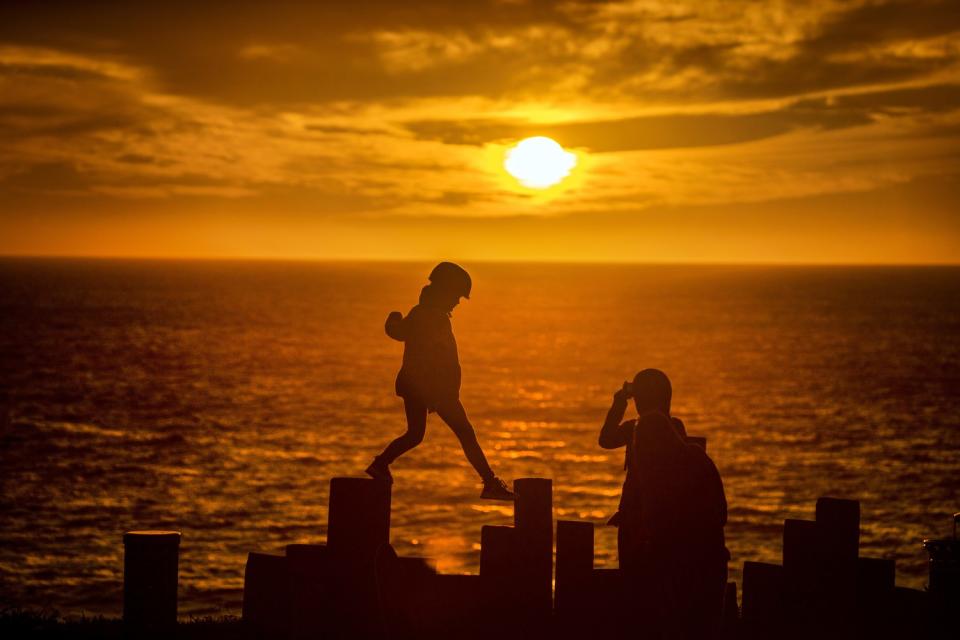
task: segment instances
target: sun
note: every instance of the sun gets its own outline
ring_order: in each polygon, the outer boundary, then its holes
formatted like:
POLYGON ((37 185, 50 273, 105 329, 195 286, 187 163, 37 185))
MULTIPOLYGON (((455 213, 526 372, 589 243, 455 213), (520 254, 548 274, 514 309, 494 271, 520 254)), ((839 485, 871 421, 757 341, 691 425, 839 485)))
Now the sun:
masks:
POLYGON ((541 136, 524 139, 507 151, 503 167, 524 186, 536 189, 544 189, 557 184, 567 177, 577 163, 576 154, 564 150, 562 146, 550 138, 541 136))

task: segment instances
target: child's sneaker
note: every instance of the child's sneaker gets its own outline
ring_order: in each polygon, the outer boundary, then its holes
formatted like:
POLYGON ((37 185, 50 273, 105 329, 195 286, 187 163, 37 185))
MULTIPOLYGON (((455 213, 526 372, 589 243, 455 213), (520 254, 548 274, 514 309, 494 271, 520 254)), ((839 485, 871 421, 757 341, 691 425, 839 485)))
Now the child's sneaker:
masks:
POLYGON ((392 474, 390 473, 389 466, 382 461, 379 457, 376 457, 370 465, 366 468, 366 473, 373 478, 387 483, 392 485, 393 481, 392 474))
POLYGON ((494 477, 484 481, 484 486, 480 497, 483 499, 511 501, 515 500, 515 495, 499 477, 494 477))

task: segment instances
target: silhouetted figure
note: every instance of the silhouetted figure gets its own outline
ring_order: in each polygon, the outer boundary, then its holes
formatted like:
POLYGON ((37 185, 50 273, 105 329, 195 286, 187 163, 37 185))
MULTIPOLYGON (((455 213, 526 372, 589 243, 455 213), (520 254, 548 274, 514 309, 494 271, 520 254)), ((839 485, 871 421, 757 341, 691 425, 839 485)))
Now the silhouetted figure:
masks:
POLYGON ((600 444, 607 449, 627 445, 627 474, 616 522, 619 526, 618 542, 620 561, 645 638, 709 638, 715 635, 719 624, 729 556, 725 546, 723 529, 727 518, 725 497, 722 482, 716 467, 701 447, 686 443, 682 422, 669 416, 671 392, 669 380, 661 371, 650 369, 638 373, 632 384, 626 383, 616 394, 600 436, 600 444), (627 399, 633 395, 639 416, 637 420, 621 423, 627 399))
POLYGON ((514 495, 502 480, 495 476, 482 450, 459 397, 461 374, 456 343, 450 320, 451 313, 462 297, 469 299, 472 283, 469 274, 457 264, 442 262, 435 267, 429 277, 430 284, 422 289, 418 304, 404 317, 398 311, 390 312, 385 325, 387 336, 405 343, 402 366, 396 380, 396 394, 404 399, 407 424, 407 431, 388 445, 365 471, 374 478, 392 482, 389 466, 396 458, 421 443, 425 433, 427 413, 436 412, 453 431, 459 440, 468 460, 483 480, 482 499, 514 500, 514 495))
MULTIPOLYGON (((624 468, 626 472, 618 510, 607 523, 618 527, 618 553, 621 569, 630 562, 624 555, 628 550, 624 548, 623 537, 625 532, 622 520, 622 514, 625 508, 631 508, 630 500, 634 499, 635 492, 631 490, 637 479, 629 464, 633 452, 634 432, 637 420, 623 421, 629 399, 633 398, 639 417, 651 412, 659 412, 669 417, 672 397, 672 389, 669 379, 662 371, 655 369, 645 369, 637 374, 632 382, 624 382, 622 388, 614 393, 613 401, 600 432, 599 445, 606 449, 625 447, 624 468)), ((679 418, 671 417, 674 427, 682 438, 686 436, 684 424, 679 418)))

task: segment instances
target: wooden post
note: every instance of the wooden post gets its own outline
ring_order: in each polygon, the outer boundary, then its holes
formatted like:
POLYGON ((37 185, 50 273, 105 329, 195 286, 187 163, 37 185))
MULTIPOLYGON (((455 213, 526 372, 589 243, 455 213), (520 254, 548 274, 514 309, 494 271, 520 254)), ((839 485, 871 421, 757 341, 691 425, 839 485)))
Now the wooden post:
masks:
POLYGON ((551 479, 535 478, 522 478, 514 481, 514 491, 516 495, 515 516, 515 524, 522 561, 520 567, 523 571, 525 587, 522 597, 534 616, 548 616, 552 608, 553 523, 552 510, 552 483, 551 479))
POLYGON ((879 638, 886 637, 894 623, 895 563, 894 559, 872 558, 859 558, 857 565, 856 608, 858 628, 858 637, 867 638, 879 638))
POLYGON ((891 595, 895 588, 895 559, 881 558, 860 557, 857 564, 857 588, 858 596, 891 595))
POLYGON ((177 619, 178 555, 181 533, 174 531, 131 531, 124 534, 124 582, 123 619, 125 624, 140 628, 157 629, 174 627, 177 619))
POLYGON ((582 604, 585 614, 589 617, 584 622, 591 633, 588 637, 602 638, 625 637, 637 637, 644 624, 643 616, 631 615, 643 609, 644 603, 635 601, 636 594, 632 594, 624 574, 620 569, 604 569, 595 569, 591 572, 589 585, 582 604))
POLYGON ((510 615, 503 616, 501 611, 489 609, 485 600, 486 590, 482 577, 474 575, 447 575, 437 574, 430 579, 433 587, 430 591, 430 598, 422 609, 420 632, 413 637, 417 640, 424 638, 454 638, 468 640, 488 639, 493 637, 502 638, 512 638, 515 630, 510 627, 510 615))
POLYGON ((852 633, 855 620, 856 601, 857 565, 859 545, 860 506, 859 501, 821 496, 816 503, 816 518, 820 541, 820 570, 819 583, 824 624, 834 636, 847 636, 852 633))
POLYGON ((391 493, 389 483, 368 478, 335 477, 331 481, 327 544, 331 570, 330 605, 331 616, 325 621, 327 634, 332 633, 351 638, 371 637, 379 634, 382 625, 376 579, 376 559, 379 551, 389 545, 391 493))
POLYGON ((557 520, 556 576, 555 605, 558 616, 576 615, 586 597, 594 561, 594 523, 585 521, 557 520))
POLYGON ((289 590, 290 578, 287 558, 283 556, 252 552, 249 554, 245 570, 242 615, 242 619, 260 632, 275 635, 285 633, 288 625, 289 609, 289 590))
POLYGON ((481 528, 480 576, 485 580, 515 580, 521 559, 519 554, 517 534, 515 527, 486 525, 481 528))
POLYGON ((496 614, 484 621, 491 637, 510 638, 522 635, 522 630, 529 629, 531 616, 529 589, 530 585, 529 558, 524 555, 518 530, 514 527, 485 525, 481 530, 480 580, 485 609, 496 614))
MULTIPOLYGON (((437 616, 434 591, 436 574, 433 563, 430 559, 419 557, 398 557, 392 546, 386 545, 380 549, 376 562, 376 581, 383 623, 384 637, 394 640, 412 640, 423 636, 431 620, 437 616)), ((322 634, 313 634, 312 638, 322 637, 322 634)))
POLYGON ((766 563, 746 561, 743 567, 742 582, 742 596, 741 617, 749 638, 783 637, 784 624, 783 617, 783 566, 766 563))
POLYGON ((784 583, 784 605, 791 618, 800 623, 809 622, 814 613, 818 591, 818 580, 820 559, 819 555, 820 547, 819 533, 816 521, 788 519, 784 521, 782 556, 784 583))
POLYGON ((736 582, 727 582, 724 593, 724 597, 720 628, 720 637, 726 640, 738 637, 740 614, 737 599, 737 586, 736 582))
POLYGON ((391 495, 389 483, 366 478, 336 477, 331 480, 328 523, 328 545, 330 552, 340 559, 373 562, 378 549, 389 541, 391 495))
POLYGON ((816 520, 823 536, 824 551, 830 556, 831 560, 841 562, 845 570, 851 567, 855 567, 859 547, 860 501, 828 497, 820 497, 816 503, 816 520))
POLYGON ((286 556, 289 575, 289 625, 294 638, 314 637, 322 632, 324 620, 328 618, 330 605, 329 594, 331 587, 330 559, 326 545, 318 544, 291 544, 286 546, 286 556))

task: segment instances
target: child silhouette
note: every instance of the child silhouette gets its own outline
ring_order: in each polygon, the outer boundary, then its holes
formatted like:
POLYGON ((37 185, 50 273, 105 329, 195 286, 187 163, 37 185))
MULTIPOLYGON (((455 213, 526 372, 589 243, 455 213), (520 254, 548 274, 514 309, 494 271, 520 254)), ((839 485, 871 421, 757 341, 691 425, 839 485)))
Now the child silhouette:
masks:
POLYGON ((396 394, 404 399, 407 427, 406 432, 391 442, 381 454, 377 456, 365 471, 373 478, 393 483, 389 465, 398 457, 421 443, 425 433, 427 413, 436 412, 457 436, 467 458, 483 481, 482 499, 513 500, 514 496, 503 481, 494 474, 482 450, 459 397, 461 374, 456 342, 450 320, 451 313, 462 297, 469 299, 472 283, 470 276, 461 266, 443 261, 433 269, 429 277, 430 283, 422 289, 418 304, 404 317, 398 311, 390 312, 385 325, 387 336, 404 343, 403 363, 396 380, 396 394))

